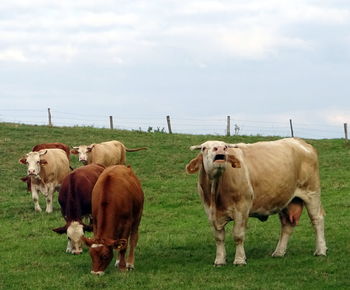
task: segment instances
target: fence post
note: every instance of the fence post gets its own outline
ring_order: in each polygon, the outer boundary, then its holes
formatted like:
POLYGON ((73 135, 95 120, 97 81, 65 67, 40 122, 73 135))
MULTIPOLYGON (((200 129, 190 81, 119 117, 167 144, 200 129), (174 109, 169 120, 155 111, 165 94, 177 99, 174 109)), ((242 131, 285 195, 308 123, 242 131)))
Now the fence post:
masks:
POLYGON ((113 130, 113 117, 111 116, 109 116, 110 124, 110 129, 113 130))
POLYGON ((291 136, 292 137, 294 137, 294 133, 293 128, 292 119, 290 119, 289 122, 290 122, 291 136))
POLYGON ((227 116, 227 125, 226 136, 230 136, 230 116, 227 116))
POLYGON ((168 116, 170 115, 166 116, 167 121, 168 129, 169 134, 172 134, 171 125, 170 120, 170 116, 168 116))
POLYGON ((348 130, 347 123, 344 123, 344 127, 345 139, 346 144, 348 141, 348 130))
POLYGON ((48 108, 48 126, 51 127, 52 127, 52 123, 51 114, 50 108, 48 108))

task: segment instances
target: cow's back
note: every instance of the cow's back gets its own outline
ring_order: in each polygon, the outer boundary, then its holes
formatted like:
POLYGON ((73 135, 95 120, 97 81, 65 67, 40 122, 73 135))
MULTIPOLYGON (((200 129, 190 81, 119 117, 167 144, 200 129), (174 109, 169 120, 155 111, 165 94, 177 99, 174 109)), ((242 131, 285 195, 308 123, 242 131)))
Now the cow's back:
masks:
POLYGON ((114 165, 119 164, 125 164, 125 158, 126 154, 125 151, 125 147, 121 142, 117 141, 109 141, 107 142, 103 142, 99 144, 95 144, 95 145, 91 153, 91 162, 94 163, 102 164, 106 166, 114 165))
POLYGON ((76 169, 64 178, 59 194, 59 198, 58 199, 61 206, 62 215, 68 218, 73 220, 79 218, 84 215, 91 214, 91 196, 93 188, 98 178, 103 171, 105 167, 97 164, 90 164, 76 169))
POLYGON ((140 182, 130 168, 123 165, 117 165, 106 168, 97 181, 92 194, 92 211, 94 219, 94 231, 95 237, 101 237, 103 234, 111 237, 118 233, 118 227, 122 227, 125 221, 131 222, 135 222, 141 219, 143 204, 143 194, 140 182))
POLYGON ((43 149, 47 151, 46 155, 42 155, 42 159, 45 159, 47 162, 47 164, 43 166, 41 170, 40 175, 44 183, 53 182, 57 184, 61 184, 63 180, 70 172, 69 161, 65 151, 58 149, 43 149))
POLYGON ((284 207, 298 188, 303 189, 308 188, 315 191, 319 191, 319 185, 318 160, 316 151, 312 146, 299 139, 289 138, 276 141, 262 142, 244 145, 238 145, 238 149, 230 149, 232 153, 241 160, 242 168, 229 170, 226 174, 236 174, 239 169, 244 177, 248 179, 242 181, 250 184, 253 190, 254 199, 252 211, 267 210, 272 210, 284 207), (245 174, 241 171, 246 171, 245 174))

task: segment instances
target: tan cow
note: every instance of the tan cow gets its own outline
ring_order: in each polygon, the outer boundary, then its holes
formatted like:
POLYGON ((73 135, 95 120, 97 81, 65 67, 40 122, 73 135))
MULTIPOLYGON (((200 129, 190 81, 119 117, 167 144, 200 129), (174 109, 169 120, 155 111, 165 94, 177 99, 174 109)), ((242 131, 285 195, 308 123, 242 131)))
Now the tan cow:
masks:
POLYGON ((60 149, 46 149, 38 152, 30 152, 20 159, 19 162, 27 165, 27 173, 31 180, 31 187, 32 197, 34 204, 35 211, 41 211, 41 208, 39 204, 39 192, 43 193, 46 198, 46 212, 51 213, 53 209, 52 200, 53 202, 53 194, 55 190, 58 190, 65 176, 67 176, 70 172, 69 161, 65 152, 60 149))
POLYGON ((86 145, 82 145, 75 147, 71 150, 71 153, 79 156, 79 161, 85 165, 93 163, 97 163, 105 166, 118 165, 118 164, 125 165, 126 159, 126 152, 133 152, 148 149, 144 147, 141 148, 129 149, 125 147, 125 145, 118 141, 107 141, 109 142, 104 142, 97 144, 86 145))
POLYGON ((233 236, 236 246, 234 264, 246 264, 246 257, 244 248, 245 232, 249 216, 256 217, 263 221, 271 214, 279 213, 281 222, 281 235, 273 256, 284 256, 289 238, 298 221, 304 204, 307 210, 316 234, 316 248, 315 255, 326 255, 327 248, 324 236, 324 214, 320 199, 320 183, 317 153, 313 147, 300 139, 288 138, 276 141, 260 142, 253 144, 229 144, 219 141, 208 141, 200 145, 191 146, 192 150, 198 149, 202 152, 186 166, 187 173, 194 173, 199 172, 198 190, 203 202, 204 208, 213 227, 217 250, 214 264, 218 266, 226 264, 226 254, 224 242, 225 232, 224 226, 230 221, 234 220, 233 236))

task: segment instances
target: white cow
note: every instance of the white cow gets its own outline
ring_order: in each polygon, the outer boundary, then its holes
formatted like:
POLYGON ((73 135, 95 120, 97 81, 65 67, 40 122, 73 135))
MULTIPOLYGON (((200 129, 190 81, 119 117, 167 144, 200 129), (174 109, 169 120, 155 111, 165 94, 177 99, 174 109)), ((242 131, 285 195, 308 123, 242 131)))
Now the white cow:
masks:
POLYGON ((124 144, 118 141, 114 140, 115 141, 109 141, 96 144, 86 145, 82 145, 74 147, 71 151, 71 154, 78 155, 79 161, 85 165, 89 164, 94 163, 100 164, 105 166, 118 165, 125 165, 126 159, 126 152, 133 152, 148 149, 144 147, 131 149, 126 148, 124 144))
POLYGON ((65 152, 60 149, 46 149, 38 152, 30 152, 20 159, 19 162, 27 165, 27 172, 28 176, 31 180, 31 187, 32 197, 34 204, 35 211, 41 211, 41 208, 39 204, 39 191, 46 197, 46 212, 50 214, 53 210, 53 203, 52 205, 54 191, 59 189, 61 183, 65 176, 70 173, 69 161, 65 152))
POLYGON ((246 264, 246 257, 244 247, 245 233, 249 215, 264 221, 272 214, 279 213, 281 222, 281 237, 272 256, 284 256, 287 248, 288 239, 299 220, 303 205, 305 205, 316 233, 316 248, 315 255, 326 255, 327 248, 324 236, 324 214, 320 199, 320 183, 317 153, 313 147, 300 139, 288 138, 282 140, 267 142, 260 142, 253 144, 227 144, 221 141, 208 141, 200 145, 192 146, 192 150, 202 150, 186 167, 187 173, 194 173, 199 172, 198 189, 206 212, 213 227, 217 250, 214 264, 218 266, 226 264, 226 252, 224 243, 225 233, 225 225, 230 221, 234 220, 233 236, 236 246, 234 264, 246 264))

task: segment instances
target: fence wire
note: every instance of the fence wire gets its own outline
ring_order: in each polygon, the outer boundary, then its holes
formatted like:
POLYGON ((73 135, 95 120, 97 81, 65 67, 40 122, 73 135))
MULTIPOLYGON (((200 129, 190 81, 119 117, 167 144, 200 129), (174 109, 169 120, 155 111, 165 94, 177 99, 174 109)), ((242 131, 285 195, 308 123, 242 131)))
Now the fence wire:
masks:
MULTIPOLYGON (((174 116, 170 116, 172 133, 194 134, 227 135, 227 116, 211 118, 183 118, 174 116)), ((276 122, 249 120, 235 119, 232 113, 230 120, 230 135, 250 135, 273 136, 279 136, 284 137, 291 136, 291 128, 288 119, 284 122, 276 122)), ((82 126, 86 126, 100 128, 110 128, 110 116, 103 114, 72 113, 68 112, 56 111, 51 109, 51 118, 53 126, 63 127, 82 126)), ((113 120, 113 129, 138 130, 148 132, 168 132, 168 126, 166 116, 153 116, 145 114, 141 116, 112 116, 113 120)), ((297 120, 293 120, 293 129, 295 137, 318 139, 329 138, 344 138, 344 123, 337 126, 331 125, 324 125, 309 123, 298 123, 297 120)), ((4 109, 0 109, 0 122, 4 122, 37 125, 48 125, 48 110, 4 109)))

